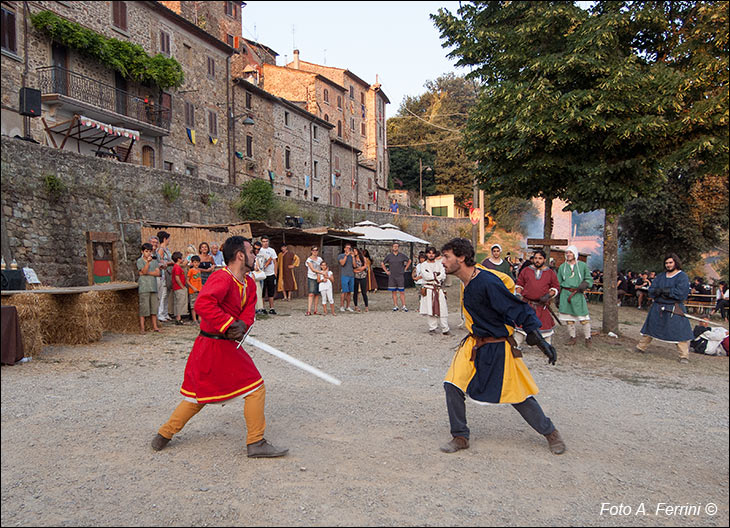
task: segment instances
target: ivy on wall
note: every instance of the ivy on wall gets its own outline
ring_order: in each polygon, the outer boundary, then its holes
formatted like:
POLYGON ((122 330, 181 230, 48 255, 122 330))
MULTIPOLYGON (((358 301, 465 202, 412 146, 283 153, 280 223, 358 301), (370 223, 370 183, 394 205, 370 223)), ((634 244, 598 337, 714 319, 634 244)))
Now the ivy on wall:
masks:
POLYGON ((140 45, 113 38, 108 38, 100 34, 64 19, 49 11, 42 11, 31 15, 32 24, 37 29, 44 32, 54 40, 100 62, 106 66, 117 71, 126 79, 149 85, 155 85, 164 90, 173 87, 180 87, 185 80, 181 65, 173 58, 158 54, 154 56, 148 55, 140 45))

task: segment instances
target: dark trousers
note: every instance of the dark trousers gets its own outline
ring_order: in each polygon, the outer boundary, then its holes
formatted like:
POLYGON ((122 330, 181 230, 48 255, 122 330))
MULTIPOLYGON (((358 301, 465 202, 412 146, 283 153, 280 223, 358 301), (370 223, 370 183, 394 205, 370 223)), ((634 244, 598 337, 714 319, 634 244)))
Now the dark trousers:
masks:
POLYGON ((354 281, 354 304, 357 308, 358 304, 358 290, 361 291, 365 307, 368 307, 367 286, 367 277, 361 279, 355 278, 354 281))
MULTIPOLYGON (((450 383, 444 383, 444 387, 446 395, 446 401, 452 436, 461 436, 469 439, 469 429, 467 425, 466 415, 465 396, 463 392, 457 387, 450 383)), ((555 428, 551 420, 547 417, 534 397, 530 396, 523 402, 516 404, 512 404, 530 426, 542 435, 547 435, 553 432, 555 428)))

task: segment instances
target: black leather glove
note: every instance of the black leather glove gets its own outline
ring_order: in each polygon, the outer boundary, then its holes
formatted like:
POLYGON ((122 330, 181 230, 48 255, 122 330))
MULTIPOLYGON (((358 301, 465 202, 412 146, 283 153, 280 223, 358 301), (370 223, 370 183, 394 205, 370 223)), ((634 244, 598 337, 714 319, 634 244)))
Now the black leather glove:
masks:
POLYGON ((545 305, 549 304, 550 298, 550 293, 548 292, 539 298, 539 302, 544 305, 545 305))
POLYGON ((588 283, 584 280, 578 285, 577 289, 582 293, 589 289, 589 287, 588 283))
POLYGON ((247 324, 240 320, 237 320, 232 323, 226 331, 225 334, 226 337, 233 340, 240 340, 244 336, 247 329, 247 324))
POLYGON ((538 346, 548 358, 548 363, 554 365, 557 359, 557 353, 554 347, 546 341, 538 330, 533 330, 526 335, 526 342, 532 346, 538 346))

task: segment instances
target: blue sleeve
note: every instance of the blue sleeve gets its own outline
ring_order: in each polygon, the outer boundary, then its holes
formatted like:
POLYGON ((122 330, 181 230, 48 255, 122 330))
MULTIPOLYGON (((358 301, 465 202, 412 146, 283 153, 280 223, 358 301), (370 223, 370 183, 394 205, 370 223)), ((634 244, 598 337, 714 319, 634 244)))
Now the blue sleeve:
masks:
POLYGON ((526 302, 522 301, 515 297, 499 279, 490 284, 491 288, 485 289, 485 293, 495 311, 503 314, 505 318, 505 322, 511 326, 521 326, 526 333, 539 329, 542 323, 537 317, 534 311, 526 302))
POLYGON ((661 276, 657 276, 654 281, 652 281, 651 285, 648 289, 648 296, 651 298, 656 298, 657 296, 657 290, 659 289, 660 285, 663 281, 661 280, 661 276))

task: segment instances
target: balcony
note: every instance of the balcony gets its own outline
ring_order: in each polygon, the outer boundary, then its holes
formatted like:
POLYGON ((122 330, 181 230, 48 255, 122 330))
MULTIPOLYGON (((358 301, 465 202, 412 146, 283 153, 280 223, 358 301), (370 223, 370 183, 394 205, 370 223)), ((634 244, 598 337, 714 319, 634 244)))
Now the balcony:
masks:
POLYGON ((94 119, 116 126, 137 130, 143 135, 152 136, 169 136, 171 109, 163 106, 152 98, 147 99, 116 88, 112 86, 58 66, 38 67, 39 85, 43 103, 50 105, 58 105, 64 112, 82 114, 94 119))

